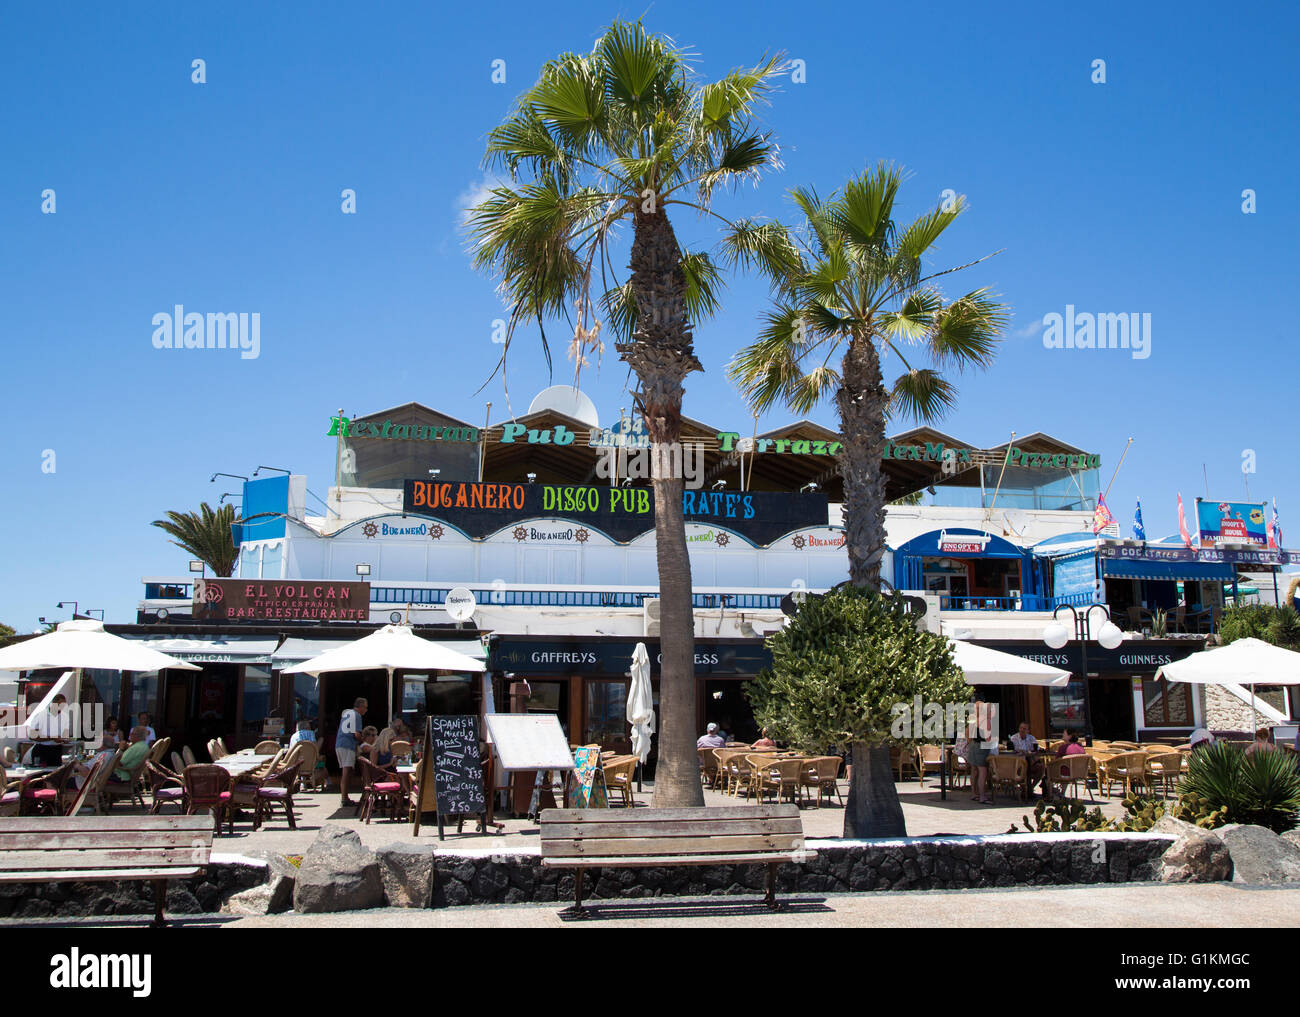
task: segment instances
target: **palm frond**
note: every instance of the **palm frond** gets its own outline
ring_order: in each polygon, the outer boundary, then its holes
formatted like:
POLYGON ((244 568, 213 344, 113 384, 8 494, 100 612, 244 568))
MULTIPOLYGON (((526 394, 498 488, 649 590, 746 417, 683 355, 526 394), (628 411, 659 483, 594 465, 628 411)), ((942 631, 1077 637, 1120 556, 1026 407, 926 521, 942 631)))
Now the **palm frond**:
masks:
POLYGON ((939 420, 955 404, 956 394, 954 386, 934 370, 923 368, 916 368, 905 373, 896 380, 890 392, 889 403, 891 417, 902 414, 920 421, 931 422, 939 420))

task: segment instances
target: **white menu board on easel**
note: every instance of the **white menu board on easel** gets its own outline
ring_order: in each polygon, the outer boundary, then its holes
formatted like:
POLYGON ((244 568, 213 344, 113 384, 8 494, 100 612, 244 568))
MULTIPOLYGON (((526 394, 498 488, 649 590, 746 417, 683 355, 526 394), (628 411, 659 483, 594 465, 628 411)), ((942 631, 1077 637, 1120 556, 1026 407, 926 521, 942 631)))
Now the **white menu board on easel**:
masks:
POLYGON ((487 714, 485 718, 489 739, 500 760, 502 770, 569 770, 574 768, 574 760, 558 718, 552 714, 487 714))

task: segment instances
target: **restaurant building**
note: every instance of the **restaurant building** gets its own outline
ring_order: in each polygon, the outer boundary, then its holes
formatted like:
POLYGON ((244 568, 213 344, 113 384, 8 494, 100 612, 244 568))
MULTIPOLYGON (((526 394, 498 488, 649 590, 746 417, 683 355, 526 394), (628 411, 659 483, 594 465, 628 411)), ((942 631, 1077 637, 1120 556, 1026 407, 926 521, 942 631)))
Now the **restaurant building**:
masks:
MULTIPOLYGON (((627 418, 602 422, 587 398, 563 387, 545 392, 517 419, 481 427, 413 402, 362 417, 323 417, 320 432, 335 442, 336 477, 322 505, 310 505, 301 474, 251 479, 244 484, 237 579, 255 585, 263 606, 249 614, 213 615, 211 581, 193 577, 148 576, 135 625, 110 628, 203 666, 198 675, 133 676, 117 690, 124 710, 151 709, 164 731, 221 732, 243 745, 256 740, 259 721, 277 709, 290 727, 300 716, 319 716, 327 730, 356 693, 378 702, 373 675, 316 680, 284 675, 283 668, 389 621, 408 621, 423 633, 487 661, 488 676, 480 686, 451 676, 402 676, 402 709, 523 708, 557 714, 572 741, 624 749, 627 674, 636 642, 646 642, 657 675, 658 604, 653 515, 643 429, 627 418), (275 616, 275 601, 319 588, 345 590, 348 617, 299 609, 275 616), (470 591, 473 617, 459 624, 445 610, 452 590, 470 591)), ((1204 645, 1196 635, 1144 633, 1130 599, 1163 604, 1156 581, 1195 583, 1204 604, 1229 580, 1221 562, 1188 561, 1180 579, 1139 577, 1123 542, 1091 534, 1100 457, 1041 432, 990 448, 924 427, 892 436, 881 463, 887 483, 885 575, 894 587, 922 599, 929 629, 1068 667, 1075 678, 1066 690, 992 689, 1006 724, 1025 718, 1040 735, 1071 725, 1111 738, 1185 733, 1204 719, 1204 703, 1154 678, 1159 667, 1204 645), (1108 603, 1128 637, 1118 652, 1073 642, 1058 652, 1042 641, 1053 611, 1108 603)), ((744 740, 758 734, 742 688, 768 661, 763 638, 783 624, 791 593, 825 591, 848 578, 836 433, 807 419, 758 435, 686 418, 681 460, 696 630, 697 725, 713 721, 744 740)))

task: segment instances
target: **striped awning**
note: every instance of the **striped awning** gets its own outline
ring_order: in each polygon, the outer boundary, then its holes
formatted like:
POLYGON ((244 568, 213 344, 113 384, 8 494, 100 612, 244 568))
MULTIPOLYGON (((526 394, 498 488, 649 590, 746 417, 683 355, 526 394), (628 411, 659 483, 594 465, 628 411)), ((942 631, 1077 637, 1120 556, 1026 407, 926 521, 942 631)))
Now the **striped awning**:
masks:
POLYGON ((1103 559, 1103 575, 1107 578, 1118 578, 1148 580, 1187 581, 1233 581, 1236 577, 1235 567, 1231 563, 1218 562, 1214 563, 1151 561, 1144 561, 1137 559, 1103 559))

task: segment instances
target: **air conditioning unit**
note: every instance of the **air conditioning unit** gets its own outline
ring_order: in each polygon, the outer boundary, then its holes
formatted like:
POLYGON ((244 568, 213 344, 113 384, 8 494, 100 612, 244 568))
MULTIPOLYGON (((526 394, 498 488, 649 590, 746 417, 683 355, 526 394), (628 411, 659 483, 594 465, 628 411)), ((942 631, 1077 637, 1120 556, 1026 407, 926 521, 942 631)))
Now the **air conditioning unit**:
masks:
POLYGON ((918 628, 924 631, 939 633, 941 629, 940 620, 940 598, 938 594, 919 590, 899 590, 909 601, 913 601, 914 614, 916 615, 918 628))
POLYGON ((643 633, 647 637, 660 635, 661 615, 661 600, 657 598, 647 598, 643 603, 643 620, 644 624, 643 633))

